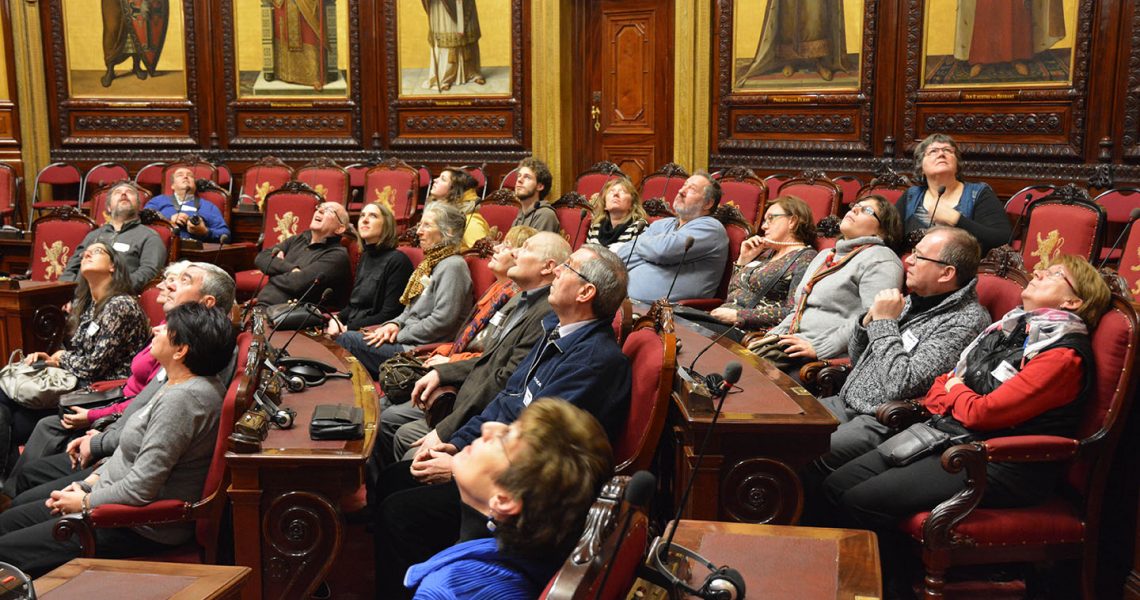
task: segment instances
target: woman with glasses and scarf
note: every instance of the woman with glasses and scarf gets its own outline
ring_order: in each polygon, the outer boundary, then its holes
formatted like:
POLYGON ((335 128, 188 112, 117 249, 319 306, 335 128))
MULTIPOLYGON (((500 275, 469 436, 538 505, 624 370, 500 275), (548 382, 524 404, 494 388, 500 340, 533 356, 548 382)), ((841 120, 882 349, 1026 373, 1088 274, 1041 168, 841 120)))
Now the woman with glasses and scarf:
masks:
POLYGON ((961 179, 962 163, 958 147, 950 136, 943 134, 932 134, 923 140, 914 150, 915 178, 921 184, 912 187, 898 200, 897 208, 902 215, 906 234, 937 225, 960 227, 970 232, 982 246, 983 256, 991 249, 1006 243, 1010 238, 1011 229, 1004 207, 988 184, 981 182, 966 182, 961 179))

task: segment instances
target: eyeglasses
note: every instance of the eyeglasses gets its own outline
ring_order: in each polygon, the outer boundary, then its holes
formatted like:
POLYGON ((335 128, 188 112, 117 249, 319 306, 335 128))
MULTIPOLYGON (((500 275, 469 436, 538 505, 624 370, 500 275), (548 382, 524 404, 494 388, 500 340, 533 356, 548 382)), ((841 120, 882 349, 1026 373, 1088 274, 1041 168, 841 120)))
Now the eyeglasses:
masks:
POLYGON ((1070 279, 1065 275, 1063 271, 1059 269, 1055 271, 1047 269, 1041 269, 1036 271, 1036 272, 1041 274, 1042 277, 1047 277, 1057 279, 1062 279, 1070 288, 1076 294, 1076 289, 1070 279))
POLYGON ((867 205, 859 204, 851 207, 851 211, 858 215, 860 213, 874 217, 876 220, 882 222, 874 211, 874 209, 867 205))
POLYGON ((791 216, 788 214, 782 214, 777 213, 773 214, 767 215, 763 218, 763 222, 767 224, 771 224, 778 218, 791 216))
POLYGON ((911 256, 916 260, 922 260, 943 265, 949 267, 956 267, 951 263, 940 260, 931 258, 921 255, 917 248, 912 251, 911 256))
POLYGON ((347 225, 346 219, 342 219, 334 207, 330 206, 323 206, 318 208, 316 212, 322 213, 327 215, 331 215, 335 217, 341 225, 347 225))
POLYGON ((96 246, 86 249, 83 254, 83 257, 93 257, 101 254, 109 256, 109 252, 104 248, 99 246, 96 246))
POLYGON ((953 147, 945 146, 947 147, 931 147, 926 150, 925 156, 930 157, 941 155, 953 156, 957 154, 953 147))
POLYGON ((596 286, 591 280, 574 268, 569 264, 569 260, 562 262, 560 266, 570 271, 587 283, 596 286))

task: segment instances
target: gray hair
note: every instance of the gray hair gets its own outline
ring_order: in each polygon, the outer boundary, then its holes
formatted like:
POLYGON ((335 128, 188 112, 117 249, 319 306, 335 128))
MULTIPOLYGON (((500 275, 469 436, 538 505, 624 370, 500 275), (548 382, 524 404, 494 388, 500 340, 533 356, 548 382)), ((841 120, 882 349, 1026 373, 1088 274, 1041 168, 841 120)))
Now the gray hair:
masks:
POLYGON ((953 148, 956 161, 957 169, 955 173, 955 179, 962 180, 961 174, 964 168, 964 164, 958 146, 952 137, 946 134, 939 133, 935 133, 928 136, 919 143, 916 147, 913 154, 914 170, 914 176, 916 181, 925 182, 926 178, 922 165, 926 152, 929 146, 935 143, 941 143, 946 144, 953 148))
POLYGON ((699 170, 692 174, 698 176, 705 178, 710 184, 704 189, 703 196, 704 201, 712 200, 712 205, 709 214, 715 213, 722 197, 722 188, 718 181, 709 173, 705 171, 699 170))
POLYGON ((232 310, 235 300, 235 283, 232 277, 225 271, 216 265, 204 262, 193 262, 188 265, 205 271, 200 288, 200 292, 203 296, 208 295, 215 297, 216 306, 228 314, 232 310))
POLYGON ((616 254, 604 246, 597 244, 585 244, 581 248, 593 253, 594 258, 579 266, 582 276, 597 289, 592 302, 593 313, 596 318, 612 318, 627 296, 628 274, 625 265, 616 254))
POLYGON ((542 231, 532 235, 530 239, 535 251, 544 261, 549 260, 553 260, 556 264, 560 264, 566 261, 571 253, 571 247, 564 237, 556 233, 542 231))
POLYGON ((445 244, 461 244, 466 226, 466 216, 456 207, 445 202, 436 201, 427 205, 424 212, 425 216, 429 214, 433 215, 435 222, 441 233, 445 244))
POLYGON ((936 226, 927 230, 925 235, 929 236, 933 233, 942 233, 946 235, 946 241, 939 255, 939 259, 953 266, 956 271, 956 282, 959 287, 964 287, 976 276, 981 257, 981 247, 976 238, 969 232, 959 227, 943 226, 936 226))
POLYGON ((184 260, 180 260, 166 266, 163 272, 163 279, 170 277, 178 277, 186 268, 192 264, 190 261, 184 260))

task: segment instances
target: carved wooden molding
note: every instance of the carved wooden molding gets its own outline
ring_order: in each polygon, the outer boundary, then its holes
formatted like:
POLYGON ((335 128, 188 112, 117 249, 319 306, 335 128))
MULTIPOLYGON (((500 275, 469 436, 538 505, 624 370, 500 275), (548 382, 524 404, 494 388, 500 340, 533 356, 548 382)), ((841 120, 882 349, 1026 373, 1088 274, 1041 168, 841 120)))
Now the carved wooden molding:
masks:
POLYGON ((1058 112, 1048 112, 1046 113, 973 113, 925 114, 924 119, 927 130, 951 134, 994 134, 1056 135, 1064 131, 1065 114, 1058 112))
POLYGON ((83 116, 75 118, 75 129, 79 131, 113 131, 146 133, 155 132, 169 132, 182 130, 186 122, 185 117, 142 116, 134 117, 122 115, 107 115, 105 116, 83 116))
POLYGON ((412 131, 427 132, 457 132, 470 133, 492 131, 506 131, 508 123, 507 117, 497 116, 465 115, 467 116, 409 116, 404 119, 405 128, 412 131))
POLYGON ((854 119, 847 115, 786 114, 776 115, 752 114, 745 114, 736 116, 734 131, 746 133, 855 133, 854 119))
POLYGON ((309 132, 343 130, 347 124, 346 118, 335 116, 267 116, 248 117, 242 118, 242 125, 244 129, 255 131, 309 132))
POLYGON ((319 156, 309 161, 302 166, 302 169, 309 168, 320 168, 325 169, 329 168, 334 169, 342 169, 342 167, 334 160, 326 156, 319 156))

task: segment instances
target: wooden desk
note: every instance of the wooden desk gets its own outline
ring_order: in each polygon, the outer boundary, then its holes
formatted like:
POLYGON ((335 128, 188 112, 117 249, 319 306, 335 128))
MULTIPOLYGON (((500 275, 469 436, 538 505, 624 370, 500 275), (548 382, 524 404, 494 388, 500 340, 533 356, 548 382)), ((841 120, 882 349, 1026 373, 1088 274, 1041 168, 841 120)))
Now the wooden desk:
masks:
POLYGON ((257 247, 251 243, 226 244, 219 250, 219 243, 202 243, 189 248, 185 244, 180 247, 180 257, 185 260, 215 264, 223 269, 232 276, 237 272, 254 268, 253 261, 257 253, 257 247))
POLYGON ((245 242, 256 244, 262 231, 264 219, 263 213, 256 211, 241 211, 235 210, 231 212, 231 232, 233 236, 232 241, 236 243, 245 242))
POLYGON ((0 281, 0 354, 5 362, 13 350, 21 347, 26 353, 49 350, 46 345, 35 337, 33 318, 36 308, 48 305, 61 306, 73 299, 75 282, 0 281), (18 288, 9 287, 13 283, 18 283, 18 288))
POLYGON ((73 560, 34 581, 37 597, 46 600, 86 600, 97 597, 112 596, 118 600, 160 600, 169 598, 177 600, 236 599, 250 572, 249 568, 237 566, 221 566, 81 558, 73 560))
MULTIPOLYGON (((681 520, 673 543, 694 551, 718 566, 727 565, 738 570, 744 578, 747 598, 786 599, 792 600, 829 598, 866 600, 882 598, 881 579, 876 536, 870 531, 681 520)), ((699 587, 709 572, 704 566, 671 553, 673 566, 681 559, 688 563, 677 572, 690 574, 686 582, 694 588, 699 587)), ((639 579, 634 588, 640 587, 646 597, 664 597, 664 590, 639 579)))
MULTIPOLYGON (((797 521, 802 505, 802 488, 797 473, 802 467, 829 450, 830 435, 838 426, 837 420, 805 389, 773 366, 727 338, 723 338, 703 354, 696 365, 696 371, 703 374, 722 372, 728 361, 737 360, 744 368, 739 385, 741 391, 728 396, 696 478, 696 493, 692 495, 683 515, 691 518, 787 524, 797 521)), ((708 400, 690 399, 675 391, 670 414, 674 435, 675 459, 674 502, 679 502, 684 486, 693 475, 697 451, 711 422, 714 406, 708 400)), ((715 335, 698 324, 677 317, 676 332, 679 345, 677 364, 686 368, 715 335)))
POLYGON ((0 237, 0 271, 15 275, 25 274, 30 269, 31 253, 31 236, 28 234, 21 237, 0 237))
MULTIPOLYGON (((356 360, 330 342, 299 334, 287 350, 293 356, 314 358, 350 371, 353 379, 330 379, 321 386, 283 395, 282 405, 297 411, 295 428, 287 430, 271 429, 259 452, 248 454, 226 453, 231 476, 228 494, 233 504, 236 563, 254 569, 241 597, 246 600, 307 598, 324 578, 340 550, 345 526, 339 507, 340 498, 358 491, 364 480, 364 464, 371 453, 379 417, 378 401, 369 375, 356 360), (365 438, 352 441, 314 441, 309 438, 309 423, 316 404, 354 403, 364 409, 365 438)), ((272 340, 280 347, 292 332, 283 331, 272 340)))

